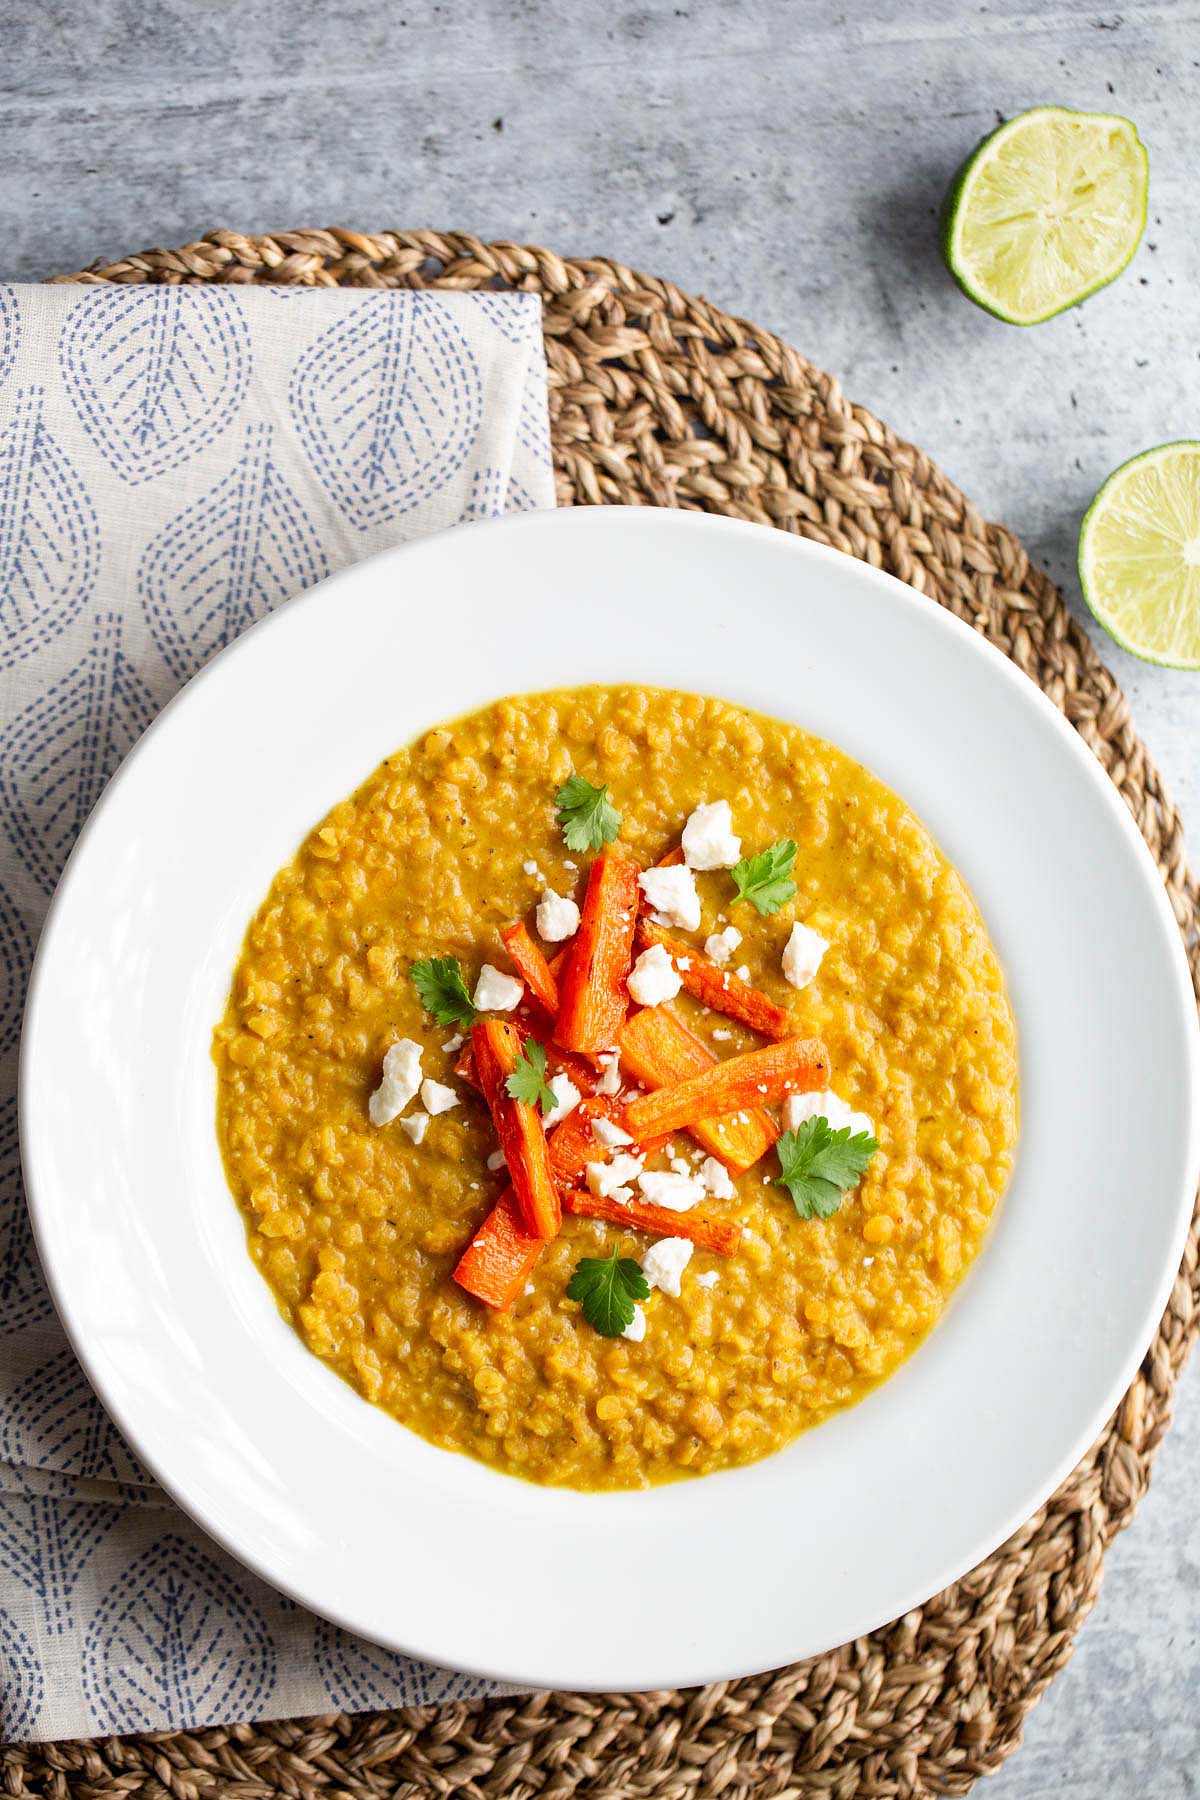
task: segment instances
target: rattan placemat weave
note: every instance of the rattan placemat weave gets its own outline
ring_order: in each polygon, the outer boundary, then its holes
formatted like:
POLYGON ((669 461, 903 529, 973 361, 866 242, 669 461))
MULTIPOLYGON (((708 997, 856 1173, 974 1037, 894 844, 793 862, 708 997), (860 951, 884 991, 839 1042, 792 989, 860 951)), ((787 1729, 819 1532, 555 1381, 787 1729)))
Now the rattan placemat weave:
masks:
MULTIPOLYGON (((1075 1634, 1097 1596, 1106 1544, 1133 1516, 1170 1417, 1175 1382, 1198 1320, 1197 1222, 1169 1306, 1136 1380, 1100 1439, 1051 1501, 982 1566, 931 1602, 871 1636, 784 1671, 689 1692, 598 1696, 555 1695, 8 1750, 0 1759, 6 1793, 49 1792, 87 1797, 160 1796, 265 1800, 265 1796, 464 1796, 471 1800, 685 1800, 962 1794, 1017 1746, 1025 1714, 1069 1658, 1075 1634)), ((69 279, 126 282, 230 281, 474 289, 514 285, 543 296, 555 467, 560 504, 650 503, 721 512, 805 535, 886 569, 970 621, 1039 684, 1080 732, 1121 792, 1156 858, 1200 982, 1197 885, 1185 867, 1181 823, 1133 727, 1123 695, 1050 583, 1007 528, 988 523, 927 458, 842 394, 838 383, 773 336, 671 286, 605 259, 566 260, 544 250, 450 234, 307 231, 255 238, 219 231, 178 251, 153 250, 69 279)))

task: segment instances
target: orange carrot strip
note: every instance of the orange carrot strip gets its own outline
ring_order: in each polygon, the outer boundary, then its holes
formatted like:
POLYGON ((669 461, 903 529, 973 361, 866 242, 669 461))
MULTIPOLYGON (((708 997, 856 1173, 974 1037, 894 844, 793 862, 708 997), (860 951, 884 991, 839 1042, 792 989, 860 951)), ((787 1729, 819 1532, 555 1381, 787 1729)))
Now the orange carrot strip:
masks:
POLYGON ((638 926, 638 943, 641 948, 657 944, 667 951, 681 979, 684 989, 710 1008, 735 1019, 762 1035, 775 1040, 785 1039, 794 1029, 789 1013, 758 990, 741 980, 736 974, 723 970, 699 952, 673 937, 651 921, 643 919, 638 926))
POLYGON ((544 1010, 552 1016, 557 1015, 559 1003, 557 983, 540 948, 533 940, 523 922, 518 922, 502 932, 502 938, 514 966, 544 1010))
POLYGON ((545 1246, 545 1240, 527 1231, 514 1191, 510 1187, 501 1195, 467 1247, 453 1273, 453 1279, 468 1292, 495 1310, 506 1311, 524 1288, 545 1246))
POLYGON ((611 851, 598 856, 591 867, 580 926, 570 945, 559 983, 559 1007, 554 1040, 563 1048, 581 1053, 598 1053, 612 1045, 627 1012, 628 998, 625 983, 631 964, 638 900, 638 864, 611 851))
MULTIPOLYGON (((547 1054, 547 1068, 551 1075, 566 1073, 582 1094, 589 1094, 594 1090, 597 1078, 594 1059, 581 1057, 561 1049, 550 1041, 554 1021, 535 1002, 523 1009, 523 1015, 515 1019, 514 1023, 523 1040, 531 1035, 545 1047, 547 1054)), ((473 1048, 469 1037, 459 1051, 453 1069, 458 1078, 478 1090, 479 1085, 473 1048)))
MULTIPOLYGON (((588 1163, 606 1160, 611 1152, 597 1137, 593 1129, 595 1118, 604 1117, 614 1124, 624 1127, 626 1109, 623 1103, 606 1096, 595 1096, 582 1102, 554 1129, 549 1138, 551 1171, 560 1190, 577 1184, 583 1177, 588 1163)), ((648 1155, 662 1147, 667 1139, 636 1140, 628 1149, 633 1152, 648 1155)))
POLYGON ((787 1094, 818 1090, 828 1085, 829 1055, 820 1039, 795 1037, 780 1043, 726 1059, 709 1069, 634 1099, 625 1112, 631 1132, 656 1134, 693 1125, 700 1120, 723 1117, 736 1110, 781 1101, 787 1094))
POLYGON ((546 1240, 555 1235, 561 1224, 561 1208, 549 1161, 546 1134, 536 1108, 507 1094, 506 1081, 515 1067, 523 1045, 520 1030, 511 1022, 489 1018, 474 1025, 471 1036, 480 1086, 492 1115, 527 1232, 546 1240))
MULTIPOLYGON (((695 1036, 669 1008, 660 1006, 642 1010, 629 1019, 618 1037, 622 1065, 629 1074, 647 1088, 656 1090, 717 1067, 717 1059, 707 1045, 695 1036)), ((779 1135, 775 1123, 761 1107, 744 1108, 730 1117, 696 1120, 688 1129, 698 1144, 721 1160, 736 1175, 758 1162, 779 1135)))
MULTIPOLYGON (((494 1310, 507 1311, 528 1281, 546 1241, 528 1232, 512 1185, 502 1192, 465 1251, 454 1272, 454 1281, 494 1310)), ((586 1100, 553 1130, 547 1141, 552 1176, 568 1193, 583 1179, 588 1161, 605 1159, 608 1150, 593 1136, 592 1121, 600 1115, 620 1124, 625 1108, 614 1099, 598 1097, 586 1100)), ((656 1207, 667 1217, 678 1217, 656 1207)), ((630 1214, 631 1225, 639 1222, 630 1214)))
POLYGON ((734 1254, 740 1243, 742 1228, 738 1222, 673 1211, 636 1198, 623 1202, 611 1197, 601 1198, 586 1190, 568 1189, 562 1195, 563 1210, 571 1214, 599 1219, 662 1236, 686 1237, 699 1248, 726 1256, 734 1254))

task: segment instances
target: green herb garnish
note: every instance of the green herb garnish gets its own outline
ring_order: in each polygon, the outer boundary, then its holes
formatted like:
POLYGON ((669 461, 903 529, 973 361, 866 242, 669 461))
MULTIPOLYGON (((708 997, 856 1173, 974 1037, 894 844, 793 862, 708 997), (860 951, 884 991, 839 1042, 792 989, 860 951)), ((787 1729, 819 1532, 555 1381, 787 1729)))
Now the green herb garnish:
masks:
POLYGON ((776 1143, 781 1172, 775 1183, 787 1188, 801 1219, 828 1218, 838 1209, 844 1192, 858 1183, 879 1146, 873 1135, 861 1131, 852 1136, 849 1126, 835 1131, 823 1115, 806 1120, 797 1130, 784 1132, 776 1143))
POLYGON ((558 822, 568 848, 576 852, 597 851, 617 837, 622 819, 607 797, 607 786, 596 787, 578 775, 571 775, 555 795, 558 822))
POLYGON ((530 1039, 525 1044, 512 1072, 506 1079, 506 1091, 512 1098, 541 1108, 543 1117, 551 1113, 559 1102, 545 1078, 546 1050, 540 1042, 530 1039))
POLYGON ((620 1335, 633 1321, 635 1303, 648 1299, 649 1287, 641 1267, 635 1260, 621 1257, 615 1247, 609 1258, 582 1258, 577 1264, 566 1291, 568 1297, 581 1302, 585 1318, 602 1336, 613 1337, 620 1335))
POLYGON ((465 984, 458 958, 431 958, 414 963, 411 970, 413 983, 424 1006, 440 1026, 457 1025, 468 1028, 474 1024, 478 1015, 465 984))
POLYGON ((737 889, 737 899, 750 901, 761 915, 768 916, 779 910, 797 892, 796 883, 790 878, 798 846, 791 840, 781 840, 752 858, 744 859, 729 871, 737 889))

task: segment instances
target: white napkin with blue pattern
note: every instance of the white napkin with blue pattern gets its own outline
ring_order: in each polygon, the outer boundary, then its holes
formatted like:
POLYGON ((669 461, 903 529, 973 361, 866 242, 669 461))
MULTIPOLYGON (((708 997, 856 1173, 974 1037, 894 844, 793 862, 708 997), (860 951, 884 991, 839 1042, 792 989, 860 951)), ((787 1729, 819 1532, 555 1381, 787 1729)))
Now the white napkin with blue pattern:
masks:
POLYGON ((20 1182, 14 1095, 20 1015, 33 944, 64 859, 109 776, 164 702, 222 646, 274 606, 362 556, 467 519, 554 505, 539 300, 525 295, 0 285, 0 1740, 50 1739, 411 1704, 495 1692, 494 1686, 390 1654, 305 1613, 227 1558, 169 1502, 129 1451, 94 1396, 57 1322, 35 1258, 20 1182))

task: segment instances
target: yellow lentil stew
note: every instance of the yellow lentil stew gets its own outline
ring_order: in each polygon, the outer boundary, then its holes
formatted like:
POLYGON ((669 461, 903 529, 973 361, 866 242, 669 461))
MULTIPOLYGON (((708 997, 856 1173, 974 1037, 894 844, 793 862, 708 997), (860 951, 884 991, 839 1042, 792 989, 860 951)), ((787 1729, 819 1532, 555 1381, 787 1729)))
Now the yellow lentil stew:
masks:
MULTIPOLYGON (((589 1490, 628 1489, 745 1463, 772 1452, 881 1383, 928 1333, 980 1247, 1013 1168, 1018 1118, 1017 1037, 1001 969, 972 896, 918 819, 881 781, 824 740, 714 697, 628 686, 579 688, 503 699, 396 752, 316 827, 275 881, 250 925, 214 1041, 220 1146, 254 1260, 284 1316, 311 1350, 366 1397, 427 1439, 533 1481, 589 1490), (750 1168, 697 1207, 742 1227, 735 1255, 696 1250, 638 1309, 644 1334, 602 1335, 566 1291, 582 1259, 649 1257, 642 1231, 567 1212, 508 1311, 483 1306, 452 1279, 460 1258, 508 1183, 488 1106, 461 1074, 461 1034, 432 1021, 411 978, 419 959, 458 958, 470 989, 484 964, 511 975, 501 934, 517 920, 534 929, 544 892, 583 904, 591 856, 569 849, 555 807, 556 790, 574 773, 607 792, 620 817, 619 851, 648 870, 673 849, 694 812, 725 800, 745 858, 792 840, 794 894, 765 913, 738 897, 728 860, 693 875, 703 914, 698 929, 670 933, 723 961, 785 1013, 790 1029, 827 1047, 830 1085, 846 1118, 862 1114, 879 1147, 829 1216, 804 1217, 779 1181, 778 1144, 750 1168), (420 1047, 423 1107, 385 1124, 372 1122, 383 1057, 404 1039, 420 1047), (817 967, 783 979, 783 956, 798 925, 827 945, 817 967)), ((669 1008, 719 1060, 764 1047, 762 1037, 682 990, 669 1008)), ((653 1160, 689 1180, 703 1152, 680 1130, 653 1160)))

